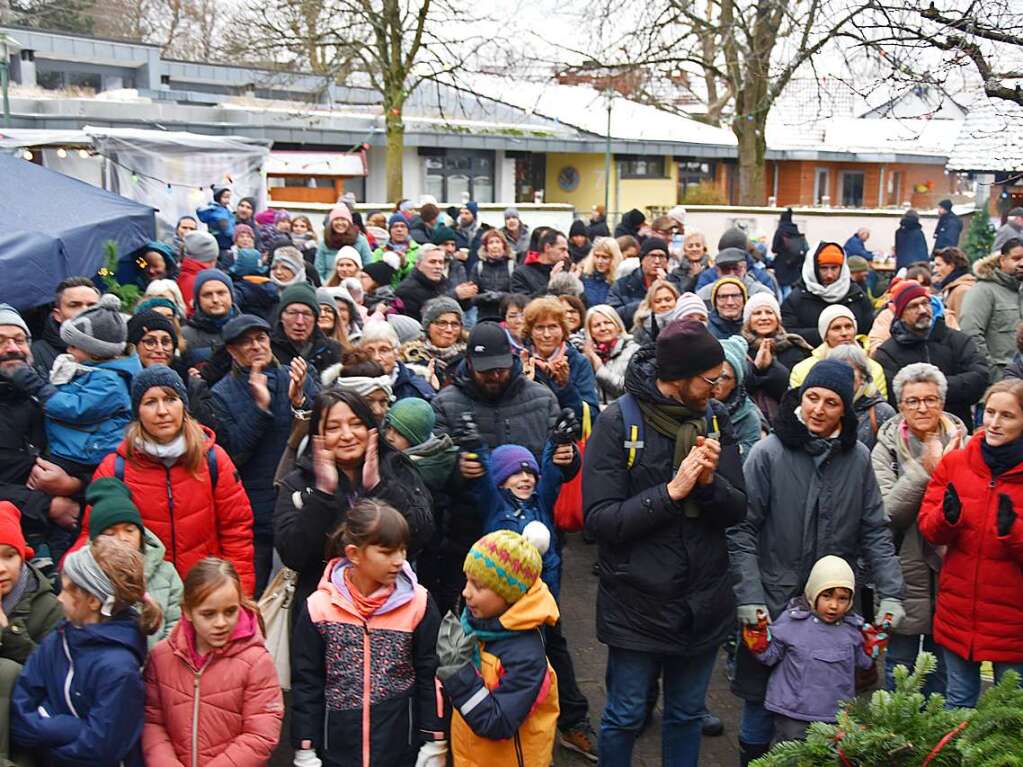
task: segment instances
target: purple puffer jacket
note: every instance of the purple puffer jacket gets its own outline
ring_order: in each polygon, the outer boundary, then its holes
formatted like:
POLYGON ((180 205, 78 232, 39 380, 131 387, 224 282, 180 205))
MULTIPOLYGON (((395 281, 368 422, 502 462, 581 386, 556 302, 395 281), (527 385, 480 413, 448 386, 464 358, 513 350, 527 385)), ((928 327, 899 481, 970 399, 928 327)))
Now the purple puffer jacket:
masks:
POLYGON ((769 679, 765 703, 767 709, 791 718, 806 721, 835 722, 839 702, 855 698, 855 673, 857 668, 868 669, 873 661, 863 652, 862 618, 849 612, 838 624, 829 624, 816 618, 801 596, 792 600, 771 627, 771 641, 766 651, 756 656, 761 663, 775 667, 769 679))

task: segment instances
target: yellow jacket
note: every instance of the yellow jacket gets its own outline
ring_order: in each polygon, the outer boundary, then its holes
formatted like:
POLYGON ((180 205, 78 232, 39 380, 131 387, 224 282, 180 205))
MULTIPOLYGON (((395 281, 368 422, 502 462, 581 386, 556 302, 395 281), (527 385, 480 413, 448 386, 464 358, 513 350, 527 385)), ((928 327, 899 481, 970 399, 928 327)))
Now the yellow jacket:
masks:
MULTIPOLYGON (((822 344, 812 351, 811 356, 796 364, 791 370, 789 384, 791 389, 800 387, 811 369, 818 361, 825 358, 830 349, 826 344, 822 344)), ((884 371, 880 364, 868 356, 867 361, 874 386, 883 398, 888 399, 887 384, 884 371)), ((862 343, 863 336, 857 336, 857 342, 862 343)))
POLYGON ((470 621, 479 631, 480 661, 478 670, 470 664, 460 670, 443 684, 454 705, 451 723, 450 744, 455 767, 551 767, 559 708, 556 675, 547 661, 541 632, 543 625, 554 625, 559 617, 557 604, 543 581, 538 578, 527 593, 498 618, 485 621, 470 621))

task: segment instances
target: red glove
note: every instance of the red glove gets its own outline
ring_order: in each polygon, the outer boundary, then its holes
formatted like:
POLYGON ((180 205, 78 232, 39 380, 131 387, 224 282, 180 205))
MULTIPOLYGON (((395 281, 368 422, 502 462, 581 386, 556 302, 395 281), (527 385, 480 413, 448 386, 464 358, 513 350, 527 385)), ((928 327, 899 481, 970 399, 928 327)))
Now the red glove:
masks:
POLYGON ((759 619, 755 627, 748 624, 743 626, 742 633, 743 641, 751 653, 758 654, 766 651, 771 640, 771 633, 767 617, 764 616, 759 619))
POLYGON ((876 659, 882 651, 886 649, 888 642, 888 634, 880 627, 876 628, 868 623, 861 628, 864 638, 864 651, 869 658, 876 659))

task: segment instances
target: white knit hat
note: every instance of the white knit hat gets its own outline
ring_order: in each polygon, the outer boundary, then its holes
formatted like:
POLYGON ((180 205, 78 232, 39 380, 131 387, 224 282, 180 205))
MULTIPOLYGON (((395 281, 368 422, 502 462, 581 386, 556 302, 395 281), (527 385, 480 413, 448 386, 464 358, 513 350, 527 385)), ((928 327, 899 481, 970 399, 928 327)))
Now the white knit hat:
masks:
POLYGON ((807 581, 804 594, 811 608, 815 606, 817 599, 822 592, 829 589, 841 587, 855 592, 855 575, 850 565, 839 556, 829 555, 818 560, 812 569, 807 581))
POLYGON ((80 349, 96 359, 108 359, 120 356, 124 353, 128 335, 127 324, 120 312, 121 302, 118 296, 111 293, 105 293, 98 303, 73 318, 64 321, 60 327, 60 338, 66 344, 80 349))
POLYGON ((823 341, 832 322, 841 317, 846 317, 852 321, 855 330, 858 332, 857 320, 855 316, 849 308, 844 305, 836 304, 831 304, 824 309, 819 316, 817 326, 819 335, 823 341))
POLYGON ((781 322, 781 309, 777 300, 771 293, 765 292, 759 292, 751 295, 745 305, 743 312, 743 320, 744 324, 749 322, 754 310, 766 306, 772 309, 778 319, 779 323, 781 322))

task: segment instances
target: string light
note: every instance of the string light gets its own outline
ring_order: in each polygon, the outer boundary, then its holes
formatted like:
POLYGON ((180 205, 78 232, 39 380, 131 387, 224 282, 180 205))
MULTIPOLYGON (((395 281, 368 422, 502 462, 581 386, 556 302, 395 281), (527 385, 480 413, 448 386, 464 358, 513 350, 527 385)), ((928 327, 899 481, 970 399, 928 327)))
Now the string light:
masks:
POLYGON ((67 150, 63 148, 58 148, 56 154, 61 159, 66 159, 68 155, 67 150))
POLYGON ((87 159, 90 155, 87 149, 80 149, 78 152, 79 157, 83 159, 87 159))
POLYGON ((32 161, 34 156, 30 150, 26 149, 22 152, 22 157, 27 161, 32 161))

